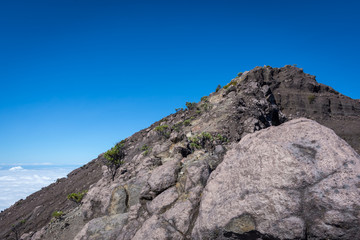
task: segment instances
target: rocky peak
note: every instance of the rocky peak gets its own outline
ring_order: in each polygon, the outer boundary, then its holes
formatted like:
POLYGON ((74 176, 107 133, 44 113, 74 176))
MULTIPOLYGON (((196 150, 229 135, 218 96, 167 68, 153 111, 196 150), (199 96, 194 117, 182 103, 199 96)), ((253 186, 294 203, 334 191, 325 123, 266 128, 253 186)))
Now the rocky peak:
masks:
POLYGON ((352 209, 342 208, 338 198, 336 212, 330 212, 329 199, 322 195, 326 189, 334 189, 345 194, 359 194, 355 175, 359 173, 359 156, 343 141, 330 130, 312 121, 303 119, 286 122, 301 117, 310 118, 332 129, 360 153, 360 129, 358 125, 360 118, 360 103, 340 94, 331 88, 316 82, 315 77, 294 66, 286 66, 282 68, 258 67, 235 78, 227 85, 208 96, 204 96, 199 103, 187 103, 187 109, 181 109, 133 135, 122 142, 125 153, 124 164, 117 171, 114 182, 101 162, 105 160, 102 153, 91 165, 91 172, 86 168, 79 169, 62 181, 62 191, 53 195, 56 199, 43 199, 44 195, 54 192, 57 188, 50 185, 0 214, 0 225, 4 226, 0 238, 12 239, 11 225, 20 219, 33 219, 22 226, 23 239, 216 239, 251 239, 255 237, 266 239, 303 238, 310 236, 334 239, 343 236, 354 236, 353 224, 358 220, 359 202, 351 198, 352 209), (90 189, 79 207, 67 206, 66 195, 74 191, 76 176, 84 176, 80 190, 90 189), (312 217, 302 215, 305 208, 327 209, 317 213, 319 227, 330 223, 341 228, 338 232, 334 227, 323 235, 310 228, 312 217), (326 182, 326 187, 320 184, 331 169, 350 180, 344 180, 345 190, 326 182), (50 213, 56 210, 63 210, 66 214, 63 218, 50 222, 50 213), (331 153, 342 158, 332 158, 331 166, 324 160, 329 154, 322 150, 334 146, 331 153), (321 197, 316 206, 307 205, 306 201, 321 197), (39 206, 46 210, 37 212, 34 204, 38 199, 43 201, 39 206), (341 225, 337 221, 348 216, 352 219, 341 225), (308 189, 315 189, 320 195, 311 195, 308 189), (288 200, 295 201, 290 207, 284 203, 288 200), (327 223, 320 219, 325 216, 330 216, 327 223), (351 171, 346 170, 342 165, 351 165, 351 171), (248 170, 243 169, 244 163, 249 163, 248 170), (244 183, 250 179, 254 181, 253 185, 244 183), (275 139, 279 144, 270 144, 271 139, 275 139), (304 177, 308 170, 314 175, 304 177), (273 200, 260 202, 263 197, 273 200), (264 189, 274 189, 265 194, 264 189), (254 196, 262 196, 258 202, 254 196), (290 232, 285 229, 293 225, 290 232), (320 133, 326 133, 326 140, 320 133), (264 143, 268 148, 260 148, 264 143), (247 158, 252 160, 253 168, 247 158), (246 200, 243 205, 236 204, 246 200), (292 180, 290 185, 284 182, 292 180), (267 163, 261 160, 266 157, 267 163), (289 220, 280 220, 284 217, 289 220))

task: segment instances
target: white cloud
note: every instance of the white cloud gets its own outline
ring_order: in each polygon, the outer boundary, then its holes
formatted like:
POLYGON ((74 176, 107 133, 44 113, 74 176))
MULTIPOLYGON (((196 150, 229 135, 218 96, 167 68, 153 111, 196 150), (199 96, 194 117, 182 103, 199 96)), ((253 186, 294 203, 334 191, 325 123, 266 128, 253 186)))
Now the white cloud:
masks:
POLYGON ((59 178, 66 177, 67 174, 72 171, 76 167, 54 167, 50 166, 46 168, 30 169, 24 168, 20 166, 16 166, 11 168, 7 170, 3 169, 0 169, 0 211, 8 207, 9 207, 17 201, 21 199, 25 199, 29 195, 54 182, 59 178))
POLYGON ((9 169, 9 171, 13 171, 22 170, 24 169, 20 166, 15 166, 17 167, 13 167, 9 169))

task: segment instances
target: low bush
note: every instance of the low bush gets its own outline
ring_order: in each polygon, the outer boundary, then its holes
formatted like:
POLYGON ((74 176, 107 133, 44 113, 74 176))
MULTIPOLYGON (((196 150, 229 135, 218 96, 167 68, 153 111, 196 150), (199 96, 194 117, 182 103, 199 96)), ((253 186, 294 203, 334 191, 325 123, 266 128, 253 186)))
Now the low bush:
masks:
POLYGON ((67 200, 68 199, 78 204, 80 204, 83 198, 88 191, 86 190, 84 190, 84 191, 76 193, 72 193, 67 196, 67 200))
POLYGON ((160 125, 156 127, 155 126, 155 131, 159 133, 161 135, 167 138, 171 137, 170 136, 170 132, 169 127, 168 125, 160 125))
POLYGON ((148 155, 151 150, 151 148, 145 144, 145 146, 144 144, 141 148, 141 151, 143 151, 143 155, 146 156, 148 155))
POLYGON ((197 135, 193 137, 188 138, 189 146, 189 147, 193 153, 196 149, 208 148, 212 148, 212 144, 213 138, 211 134, 207 132, 203 132, 203 133, 197 135))
POLYGON ((237 85, 237 81, 236 80, 232 80, 232 81, 228 83, 228 84, 223 87, 225 89, 229 88, 231 86, 236 86, 237 85))
POLYGON ((111 174, 112 179, 113 181, 117 171, 117 169, 123 164, 123 160, 125 157, 125 152, 124 148, 125 144, 125 140, 122 141, 109 150, 104 154, 105 162, 104 162, 107 167, 110 174, 111 174))
POLYGON ((186 104, 185 104, 188 109, 191 110, 195 109, 196 107, 196 103, 194 102, 186 102, 186 104))
POLYGON ((61 219, 63 217, 64 213, 61 211, 55 211, 52 213, 52 217, 54 217, 56 219, 61 219))
POLYGON ((190 119, 188 119, 183 122, 184 126, 190 126, 191 124, 191 123, 190 119))
POLYGON ((217 139, 215 140, 217 140, 221 143, 223 143, 228 142, 228 138, 227 137, 220 134, 217 134, 215 138, 217 139))
POLYGON ((172 126, 172 130, 177 131, 175 132, 179 132, 181 128, 181 127, 183 124, 184 123, 180 122, 178 123, 177 123, 172 126))

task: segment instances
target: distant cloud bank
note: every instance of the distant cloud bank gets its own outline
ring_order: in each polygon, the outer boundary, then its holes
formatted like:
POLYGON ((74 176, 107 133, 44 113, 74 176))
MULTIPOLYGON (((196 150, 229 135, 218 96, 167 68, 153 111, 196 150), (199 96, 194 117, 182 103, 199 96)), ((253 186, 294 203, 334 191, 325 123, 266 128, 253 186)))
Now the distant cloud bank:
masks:
POLYGON ((69 173, 79 166, 56 166, 33 165, 29 166, 1 166, 0 171, 0 211, 5 209, 9 207, 17 201, 21 199, 25 199, 29 195, 54 182, 59 178, 65 177, 69 173))

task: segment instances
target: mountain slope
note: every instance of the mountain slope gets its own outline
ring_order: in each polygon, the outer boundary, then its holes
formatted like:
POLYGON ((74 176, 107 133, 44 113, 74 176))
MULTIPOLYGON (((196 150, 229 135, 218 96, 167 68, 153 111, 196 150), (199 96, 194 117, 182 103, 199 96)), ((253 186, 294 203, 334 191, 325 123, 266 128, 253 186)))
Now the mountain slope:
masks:
POLYGON ((141 236, 140 228, 155 226, 161 220, 168 219, 164 227, 159 227, 160 234, 169 234, 175 238, 187 238, 191 236, 199 210, 200 196, 210 175, 223 160, 226 151, 232 149, 236 143, 246 135, 271 126, 279 125, 293 118, 302 117, 310 118, 332 129, 356 150, 360 152, 360 129, 356 123, 360 123, 360 102, 341 95, 329 87, 316 82, 314 77, 293 66, 285 66, 284 68, 258 67, 234 79, 228 85, 196 104, 190 104, 188 109, 177 112, 126 139, 125 144, 126 157, 124 166, 118 171, 115 181, 111 181, 106 171, 101 170, 102 155, 97 159, 57 183, 43 189, 11 207, 0 214, 1 239, 12 239, 11 225, 17 223, 22 219, 28 219, 21 227, 21 233, 30 233, 27 238, 55 239, 70 239, 78 235, 77 239, 89 239, 96 234, 107 238, 130 239, 135 236, 141 236), (66 194, 91 188, 79 209, 66 200, 66 194), (68 213, 64 220, 45 225, 51 219, 51 211, 62 210, 68 213), (98 225, 111 230, 104 232, 98 225), (181 213, 182 218, 178 219, 176 215, 181 213))

